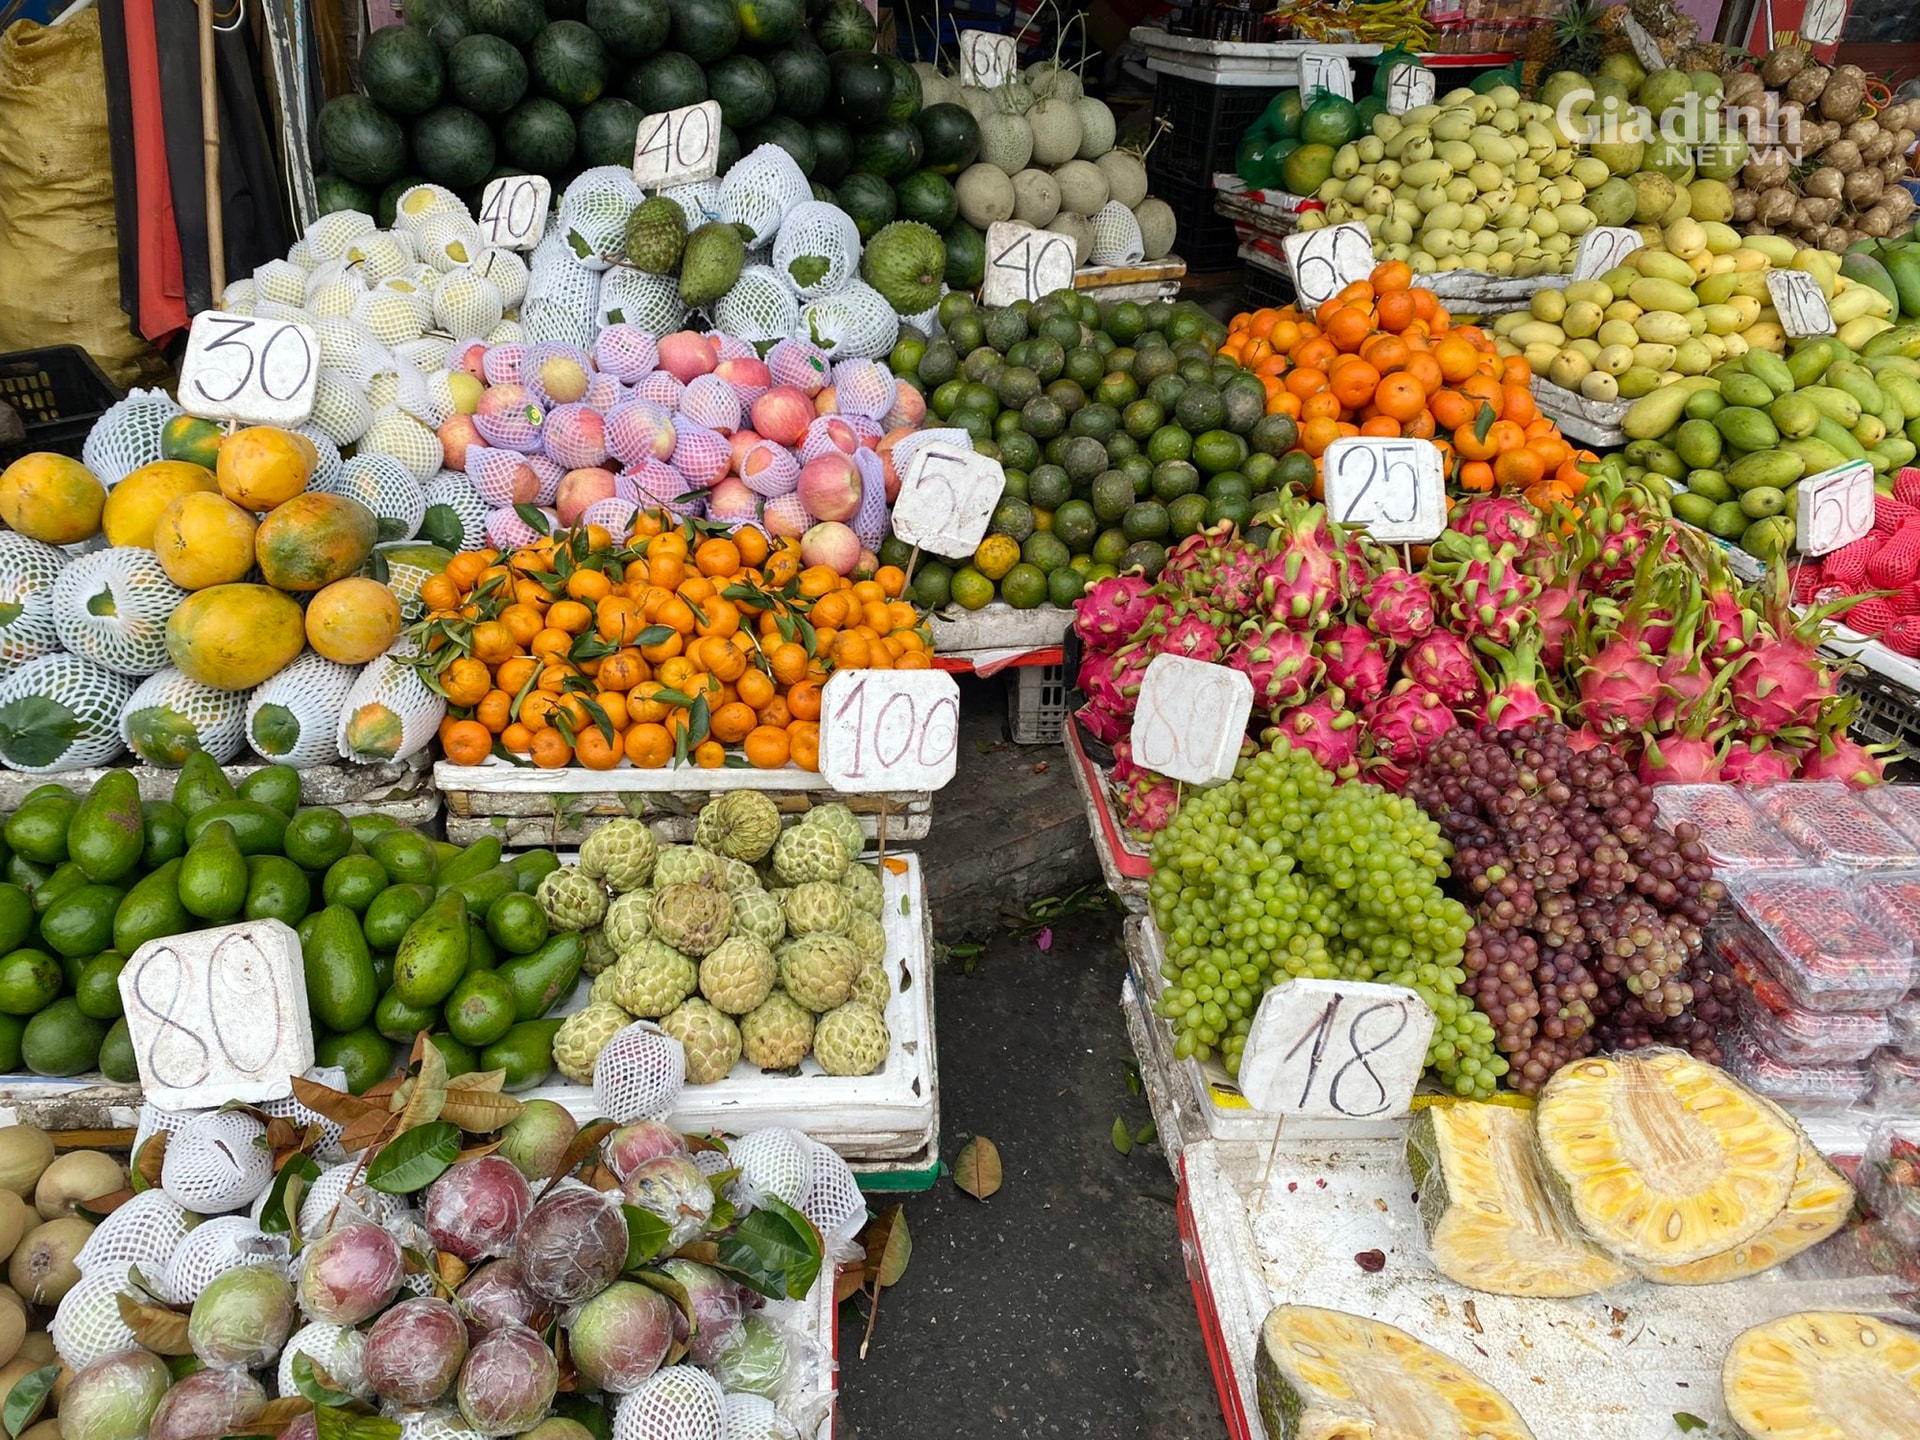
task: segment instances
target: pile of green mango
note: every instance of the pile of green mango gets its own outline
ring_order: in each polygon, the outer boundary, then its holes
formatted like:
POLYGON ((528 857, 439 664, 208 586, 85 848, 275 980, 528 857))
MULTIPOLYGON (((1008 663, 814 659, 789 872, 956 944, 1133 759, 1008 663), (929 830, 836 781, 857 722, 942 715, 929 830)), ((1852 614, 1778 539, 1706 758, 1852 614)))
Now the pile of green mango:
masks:
POLYGON ((1795 490, 1799 481, 1857 460, 1871 463, 1879 490, 1891 494, 1894 475, 1920 452, 1920 324, 1904 324, 1874 334, 1856 354, 1831 336, 1795 341, 1786 357, 1757 349, 1638 400, 1624 417, 1626 474, 1636 479, 1657 473, 1684 487, 1671 501, 1676 516, 1769 561, 1795 548, 1795 490))
POLYGON ((401 1048, 427 1030, 454 1074, 502 1068, 507 1089, 530 1089, 552 1072, 551 1041, 560 1019, 547 1016, 575 987, 587 950, 579 934, 553 934, 534 890, 559 861, 550 850, 523 852, 507 861, 496 838, 461 849, 381 817, 301 805, 299 774, 286 766, 263 767, 235 787, 212 759, 197 751, 180 770, 170 801, 143 801, 131 771, 110 771, 81 796, 56 783, 37 787, 0 825, 0 1072, 69 1076, 97 1071, 114 1081, 138 1080, 118 985, 119 972, 140 945, 154 939, 251 919, 279 919, 299 933, 318 1063, 343 1067, 356 1094, 388 1075, 401 1048))

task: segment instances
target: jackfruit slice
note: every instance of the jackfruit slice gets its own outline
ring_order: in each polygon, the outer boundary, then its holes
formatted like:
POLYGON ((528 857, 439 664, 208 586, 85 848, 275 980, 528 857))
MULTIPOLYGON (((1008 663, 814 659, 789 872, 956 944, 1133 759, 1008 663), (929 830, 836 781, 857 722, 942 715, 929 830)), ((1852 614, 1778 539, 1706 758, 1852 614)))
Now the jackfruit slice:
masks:
POLYGON ((1487 1103, 1432 1105, 1414 1116, 1406 1150, 1433 1261, 1442 1274, 1469 1288, 1499 1294, 1561 1298, 1589 1294, 1632 1279, 1633 1272, 1587 1242, 1563 1221, 1553 1206, 1539 1161, 1531 1115, 1513 1106, 1487 1103))
POLYGON ((1345 1312, 1285 1304, 1270 1311, 1264 1322, 1255 1366, 1259 1408, 1270 1440, 1533 1440, 1533 1433, 1507 1400, 1461 1364, 1396 1327, 1345 1312))
POLYGON ((1735 1338, 1722 1367, 1723 1392, 1729 1415, 1751 1440, 1883 1440, 1920 1435, 1920 1335, 1872 1316, 1843 1312, 1812 1311, 1792 1314, 1747 1330, 1735 1338))
POLYGON ((1577 1061, 1561 1070, 1543 1089, 1534 1115, 1541 1159, 1581 1225, 1599 1245, 1632 1261, 1671 1266, 1706 1259, 1754 1237, 1781 1213, 1798 1173, 1799 1137, 1775 1109, 1716 1068, 1680 1052, 1663 1051, 1577 1061))

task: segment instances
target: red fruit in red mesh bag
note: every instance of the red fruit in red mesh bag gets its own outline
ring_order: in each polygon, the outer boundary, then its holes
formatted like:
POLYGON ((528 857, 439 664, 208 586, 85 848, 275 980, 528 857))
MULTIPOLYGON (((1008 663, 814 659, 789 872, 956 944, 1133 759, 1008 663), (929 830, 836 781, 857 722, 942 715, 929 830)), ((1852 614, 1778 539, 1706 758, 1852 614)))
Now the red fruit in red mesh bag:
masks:
POLYGON ((1828 554, 1822 564, 1823 574, 1828 581, 1851 593, 1867 587, 1867 564, 1885 542, 1885 537, 1876 532, 1871 533, 1828 554))
POLYGON ((1877 636, 1889 626, 1899 615, 1891 600, 1880 596, 1875 596, 1862 601, 1838 617, 1843 624, 1859 633, 1877 636))
POLYGON ((1897 474, 1894 486, 1894 497, 1903 503, 1920 507, 1920 468, 1908 466, 1902 468, 1897 474))
POLYGON ((1905 613, 1897 616, 1880 635, 1881 641, 1903 656, 1920 657, 1920 613, 1905 613))

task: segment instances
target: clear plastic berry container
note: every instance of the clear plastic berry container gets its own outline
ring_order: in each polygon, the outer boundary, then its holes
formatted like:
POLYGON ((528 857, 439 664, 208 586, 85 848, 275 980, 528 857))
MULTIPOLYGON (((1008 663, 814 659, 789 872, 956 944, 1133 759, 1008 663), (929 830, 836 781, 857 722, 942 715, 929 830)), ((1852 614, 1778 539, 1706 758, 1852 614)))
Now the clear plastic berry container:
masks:
POLYGON ((1870 1084, 1869 1097, 1874 1108, 1885 1113, 1920 1115, 1920 1057, 1909 1056, 1888 1048, 1874 1057, 1869 1066, 1870 1084))
POLYGON ((1860 878, 1856 883, 1864 908, 1889 933, 1905 937, 1920 949, 1920 871, 1878 872, 1860 878))
POLYGON ((1910 996, 1893 1006, 1888 1013, 1890 1033, 1890 1043, 1903 1054, 1920 1056, 1920 993, 1910 996))
POLYGON ((1859 881, 1839 870, 1818 870, 1784 874, 1738 874, 1727 877, 1728 892, 1737 907, 1738 919, 1725 927, 1718 942, 1731 959, 1757 965, 1780 982, 1796 1007, 1821 1013, 1887 1009, 1912 987, 1915 966, 1912 936, 1892 933, 1875 921, 1855 898, 1859 881))
POLYGON ((1689 822, 1697 828, 1714 866, 1723 872, 1750 869, 1794 869, 1808 864, 1803 852, 1738 788, 1729 784, 1665 784, 1655 787, 1655 802, 1661 822, 1670 828, 1689 822))
POLYGON ((1789 1107, 1828 1110, 1843 1109, 1858 1103, 1867 1093, 1870 1071, 1866 1064, 1807 1064, 1782 1061, 1767 1053, 1747 1034, 1734 1036, 1725 1047, 1727 1071, 1759 1094, 1789 1107))
POLYGON ((1862 870, 1920 868, 1920 844, 1900 832, 1869 807, 1860 794, 1837 782, 1795 783, 1768 787, 1758 793, 1758 804, 1816 863, 1862 870))
POLYGON ((1893 1236, 1910 1248, 1920 1245, 1920 1124, 1905 1122, 1880 1123, 1870 1129, 1855 1178, 1862 1200, 1893 1236))
POLYGON ((1753 982, 1738 986, 1738 1006, 1746 1034, 1774 1059, 1793 1064, 1859 1063, 1890 1042, 1890 1027, 1886 1013, 1874 1011, 1820 1013, 1795 1006, 1778 983, 1741 965, 1735 971, 1743 981, 1753 972, 1753 982))
POLYGON ((1920 785, 1906 784, 1882 784, 1859 793, 1864 804, 1916 845, 1920 845, 1920 785))

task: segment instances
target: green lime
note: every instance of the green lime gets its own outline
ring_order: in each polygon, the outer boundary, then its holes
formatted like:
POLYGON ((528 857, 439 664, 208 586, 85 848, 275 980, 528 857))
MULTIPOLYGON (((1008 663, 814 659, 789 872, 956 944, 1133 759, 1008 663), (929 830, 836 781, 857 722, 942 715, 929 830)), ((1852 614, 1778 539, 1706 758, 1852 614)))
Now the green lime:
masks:
POLYGON ((1137 568, 1150 580, 1157 579, 1166 562, 1167 551, 1165 546, 1154 540, 1141 540, 1129 545, 1121 558, 1120 567, 1123 571, 1137 568))
POLYGON ((945 562, 934 559, 923 559, 915 570, 912 585, 912 598, 914 603, 925 609, 931 610, 945 606, 952 598, 951 589, 954 576, 953 568, 945 562))
POLYGON ((1229 500, 1251 500, 1252 486, 1245 475, 1237 471, 1226 471, 1210 477, 1204 489, 1208 501, 1229 500))
POLYGON ((393 1061, 393 1045, 369 1024, 347 1033, 315 1036, 315 1054, 318 1064, 342 1067, 346 1074, 349 1093, 360 1094, 387 1076, 393 1061))
POLYGON ((1174 310, 1171 302, 1164 300, 1153 300, 1142 307, 1144 323, 1151 331, 1164 332, 1167 322, 1174 310))
POLYGON ((1236 469, 1247 457, 1248 447, 1244 438, 1222 429, 1210 429, 1194 438, 1192 456, 1194 464, 1205 473, 1217 474, 1223 471, 1236 469))
POLYGON ((1054 512, 1053 533, 1076 554, 1089 553, 1100 532, 1100 523, 1090 503, 1086 500, 1075 498, 1062 503, 1054 512))
MULTIPOLYGON (((972 446, 974 453, 992 459, 999 459, 999 444, 986 434, 974 434, 972 446)), ((982 417, 976 417, 983 427, 991 424, 982 417)))
POLYGON ((984 344, 984 329, 977 314, 969 313, 946 325, 948 337, 957 352, 962 355, 969 354, 984 344))
POLYGON ((1036 372, 1024 366, 1008 364, 1000 366, 993 374, 993 385, 999 402, 1010 409, 1017 410, 1041 392, 1042 382, 1036 372))
POLYGON ((1145 327, 1145 318, 1138 303, 1130 300, 1123 300, 1110 304, 1103 316, 1102 328, 1121 344, 1130 344, 1139 336, 1145 327))
POLYGON ((955 408, 976 410, 989 417, 997 415, 1001 408, 1001 402, 993 387, 978 381, 971 381, 962 385, 955 408))
POLYGON ((976 453, 983 453, 977 442, 991 441, 993 436, 993 421, 988 413, 968 408, 959 408, 946 418, 949 425, 966 431, 975 442, 976 453))
POLYGON ((1167 507, 1171 534, 1178 539, 1183 539, 1197 532, 1204 527, 1208 502, 1204 496, 1196 493, 1189 493, 1170 501, 1167 507))
POLYGON ((1112 578, 1118 573, 1113 565, 1092 562, 1081 572, 1086 585, 1091 585, 1102 579, 1112 578))
POLYGON ((980 610, 994 598, 994 584, 969 563, 954 573, 950 581, 951 599, 969 612, 980 610))
POLYGON ((1093 335, 1091 345, 1095 352, 1099 354, 1108 369, 1114 368, 1110 359, 1117 349, 1117 344, 1113 339, 1102 332, 1096 331, 1093 335))
POLYGON ((1168 373, 1161 376, 1149 384, 1145 392, 1146 396, 1160 403, 1166 411, 1171 411, 1187 389, 1187 382, 1177 374, 1168 373))
POLYGON ((1210 390, 1217 390, 1213 382, 1213 372, 1210 363, 1204 358, 1192 358, 1180 362, 1177 372, 1181 377, 1189 382, 1189 386, 1200 385, 1210 390))
POLYGON ((1138 398, 1140 392, 1138 384, 1130 374, 1114 371, 1102 377, 1095 388, 1094 397, 1096 401, 1119 408, 1124 408, 1138 398))
POLYGON ((1262 416, 1248 434, 1248 441, 1252 449, 1260 453, 1277 457, 1294 448, 1297 438, 1297 426, 1291 417, 1283 413, 1262 416))
POLYGON ((948 418, 958 407, 965 382, 955 378, 939 384, 932 393, 929 401, 931 409, 941 418, 948 418))
POLYGON ((1084 592, 1087 581, 1079 571, 1067 566, 1051 571, 1047 577, 1048 601, 1059 608, 1070 608, 1084 592))
POLYGON ((943 337, 928 342, 917 368, 917 376, 925 384, 937 386, 953 378, 958 372, 959 355, 951 340, 943 337))
POLYGON ((1003 354, 1029 337, 1029 324, 1027 314, 1011 306, 988 308, 983 317, 987 342, 1003 354))
POLYGON ((1312 457, 1296 449, 1281 456, 1271 479, 1278 487, 1296 489, 1304 493, 1311 492, 1318 477, 1312 457))
POLYGON ((1105 447, 1099 440, 1085 436, 1068 437, 1062 448, 1061 464, 1076 485, 1088 482, 1110 467, 1105 447))
POLYGON ((1165 407, 1150 397, 1142 397, 1127 404, 1122 415, 1122 422, 1125 433, 1137 440, 1146 441, 1165 423, 1165 407))
POLYGON ((1037 395, 1024 403, 1021 412, 1025 427, 1029 435, 1040 441, 1049 440, 1063 433, 1067 425, 1068 415, 1061 405, 1049 396, 1037 395))
POLYGON ((1033 369, 1044 382, 1050 382, 1060 377, 1064 368, 1065 350, 1058 342, 1043 336, 1028 342, 1028 350, 1023 363, 1033 369))
POLYGON ((905 377, 917 374, 919 367, 927 352, 927 341, 918 335, 898 339, 888 358, 889 368, 896 377, 905 377))
POLYGON ((1135 379, 1151 393, 1152 384, 1160 379, 1170 376, 1177 367, 1177 361, 1163 344, 1149 343, 1144 337, 1137 350, 1131 372, 1135 379))
POLYGON ((1046 393, 1070 416, 1086 404, 1086 397, 1082 387, 1070 379, 1063 378, 1049 383, 1046 393))
POLYGON ((1040 337, 1052 340, 1062 346, 1063 350, 1080 347, 1082 337, 1080 320, 1057 314, 1048 317, 1039 324, 1038 331, 1040 337))
POLYGON ((1007 415, 1014 415, 1016 422, 1014 426, 1000 432, 998 436, 1002 449, 1002 464, 1012 470, 1024 470, 1030 472, 1040 464, 1041 454, 1038 442, 1023 429, 1024 419, 1015 412, 1003 412, 1002 419, 1007 415))
POLYGON ((1110 462, 1117 463, 1128 458, 1141 454, 1140 444, 1135 438, 1122 431, 1117 431, 1106 438, 1105 445, 1110 462))
POLYGON ((1126 512, 1122 520, 1122 528, 1130 541, 1163 539, 1167 535, 1170 525, 1168 512, 1165 505, 1153 498, 1134 503, 1126 512))
POLYGON ((1072 551, 1055 534, 1042 530, 1037 530, 1022 544, 1022 559, 1047 574, 1066 567, 1072 559, 1072 551))
POLYGON ((1118 566, 1128 545, 1125 533, 1115 526, 1102 531, 1096 539, 1091 552, 1095 563, 1118 566))
POLYGON ((1072 480, 1060 466, 1041 465, 1030 474, 1028 499, 1033 505, 1050 510, 1057 510, 1073 498, 1072 480))
POLYGON ((1087 391, 1098 386, 1106 372, 1104 357, 1095 349, 1088 347, 1077 347, 1067 352, 1063 374, 1087 391))
POLYGON ((1225 418, 1225 407, 1219 392, 1209 384, 1196 383, 1189 386, 1174 406, 1173 415, 1178 424, 1194 434, 1218 428, 1225 418))
POLYGON ((993 511, 988 534, 1006 535, 1018 543, 1024 542, 1035 530, 1033 509, 1026 501, 1003 496, 993 511))
POLYGON ((977 309, 976 303, 970 294, 963 291, 951 291, 941 299, 937 311, 938 320, 942 327, 949 330, 963 317, 973 315, 977 309))
POLYGON ((1156 466, 1141 453, 1120 459, 1113 467, 1128 475, 1133 483, 1135 494, 1142 497, 1152 492, 1151 480, 1156 466))
POLYGON ((1023 562, 1014 566, 1000 581, 1000 591, 1003 599, 1015 610, 1027 610, 1035 608, 1046 601, 1048 593, 1047 578, 1037 566, 1023 562))
POLYGON ((912 546, 890 533, 882 541, 878 554, 881 564, 904 570, 912 561, 914 552, 912 546))
POLYGON ((388 880, 384 867, 370 855, 346 855, 337 861, 326 871, 322 884, 323 902, 327 905, 344 905, 357 913, 364 913, 375 897, 388 886, 388 880))
MULTIPOLYGON (((1132 482, 1122 471, 1106 471, 1093 484, 1092 507, 1098 519, 1109 523, 1118 522, 1134 504, 1135 494, 1132 482)), ((1130 540, 1138 537, 1126 536, 1130 540)))
POLYGON ((1023 418, 1018 411, 1003 408, 993 418, 995 440, 1003 440, 1009 433, 1022 432, 1023 418))
POLYGON ((1256 452, 1249 455, 1241 468, 1251 484, 1257 487, 1265 487, 1277 469, 1278 459, 1272 455, 1256 452))
POLYGON ((1205 314, 1196 310, 1176 310, 1169 317, 1165 326, 1165 332, 1170 340, 1176 342, 1201 337, 1205 332, 1207 327, 1205 314))
POLYGON ((1138 352, 1128 345, 1119 345, 1106 357, 1110 373, 1119 373, 1131 376, 1132 367, 1138 352))
POLYGON ((982 345, 970 352, 963 361, 960 370, 961 377, 971 382, 980 383, 987 381, 1000 369, 1004 367, 1004 358, 991 347, 982 345))
POLYGON ((534 896, 514 891, 499 898, 488 908, 485 918, 488 936, 499 949, 514 955, 530 955, 547 942, 549 923, 543 907, 534 896))
POLYGON ((1167 425, 1154 432, 1147 442, 1146 457, 1156 465, 1171 460, 1188 460, 1193 453, 1193 437, 1188 431, 1176 425, 1167 425))
POLYGON ((1021 499, 1028 499, 1029 478, 1027 473, 1015 468, 1004 470, 1005 480, 1003 495, 1021 499))
POLYGON ((1192 464, 1184 460, 1168 460, 1155 467, 1151 476, 1151 491, 1158 499, 1169 503, 1181 497, 1195 493, 1200 487, 1199 472, 1192 464))
POLYGON ((1069 422, 1068 430, 1069 434, 1089 436, 1104 443, 1112 435, 1118 432, 1120 420, 1119 412, 1111 405, 1096 402, 1088 404, 1073 414, 1069 422))

